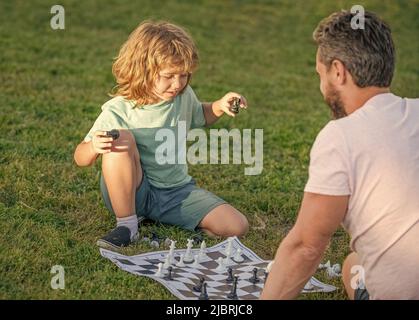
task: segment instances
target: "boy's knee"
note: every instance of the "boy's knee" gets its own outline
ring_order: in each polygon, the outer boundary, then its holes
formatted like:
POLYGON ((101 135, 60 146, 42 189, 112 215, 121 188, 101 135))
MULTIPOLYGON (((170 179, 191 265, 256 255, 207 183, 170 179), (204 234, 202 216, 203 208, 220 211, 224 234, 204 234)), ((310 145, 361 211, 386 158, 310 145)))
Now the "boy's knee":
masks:
POLYGON ((240 216, 240 217, 234 225, 233 228, 232 232, 234 233, 234 236, 241 237, 247 234, 249 230, 249 224, 247 218, 244 216, 240 216))
POLYGON ((128 130, 119 130, 120 135, 117 139, 113 141, 112 145, 111 152, 107 154, 103 154, 106 156, 109 155, 113 156, 122 155, 125 153, 132 154, 136 154, 134 155, 139 156, 139 154, 134 135, 128 130))

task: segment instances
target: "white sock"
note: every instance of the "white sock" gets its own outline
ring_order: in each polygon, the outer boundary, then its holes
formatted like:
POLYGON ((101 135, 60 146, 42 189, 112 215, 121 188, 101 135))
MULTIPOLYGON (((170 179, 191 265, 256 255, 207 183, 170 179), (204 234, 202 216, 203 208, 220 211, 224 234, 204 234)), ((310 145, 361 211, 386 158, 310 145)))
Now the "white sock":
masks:
POLYGON ((124 226, 128 228, 129 228, 130 232, 131 232, 130 237, 132 241, 137 234, 138 230, 138 219, 136 215, 135 214, 130 216, 121 218, 116 218, 117 222, 117 226, 124 226))

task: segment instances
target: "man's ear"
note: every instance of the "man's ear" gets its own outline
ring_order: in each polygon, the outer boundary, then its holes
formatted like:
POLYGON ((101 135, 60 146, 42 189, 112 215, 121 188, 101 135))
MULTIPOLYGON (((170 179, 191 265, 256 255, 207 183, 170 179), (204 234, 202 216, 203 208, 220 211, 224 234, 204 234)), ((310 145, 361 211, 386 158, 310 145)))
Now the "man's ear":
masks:
POLYGON ((332 79, 335 85, 343 85, 345 84, 347 80, 348 72, 346 68, 343 63, 339 60, 334 59, 336 60, 333 60, 331 66, 330 71, 332 79))

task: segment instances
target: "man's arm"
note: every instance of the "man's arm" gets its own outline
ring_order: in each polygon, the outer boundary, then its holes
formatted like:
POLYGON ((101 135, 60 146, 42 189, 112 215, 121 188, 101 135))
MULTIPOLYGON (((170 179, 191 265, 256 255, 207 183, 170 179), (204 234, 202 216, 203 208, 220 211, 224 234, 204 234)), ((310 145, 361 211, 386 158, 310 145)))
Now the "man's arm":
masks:
POLYGON ((281 243, 277 251, 274 264, 273 264, 263 291, 261 295, 261 299, 292 299, 297 297, 309 279, 315 272, 327 246, 331 237, 342 221, 346 213, 348 204, 349 196, 332 196, 309 193, 305 193, 297 220, 293 228, 281 243))

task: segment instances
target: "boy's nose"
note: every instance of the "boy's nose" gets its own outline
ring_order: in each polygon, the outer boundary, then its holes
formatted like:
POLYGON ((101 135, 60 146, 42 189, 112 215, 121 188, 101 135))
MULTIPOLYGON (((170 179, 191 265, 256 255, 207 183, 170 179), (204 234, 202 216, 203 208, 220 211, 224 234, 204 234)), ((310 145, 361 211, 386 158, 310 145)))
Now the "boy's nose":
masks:
POLYGON ((174 90, 178 90, 180 88, 181 84, 181 83, 180 79, 175 79, 172 83, 172 87, 174 90))

